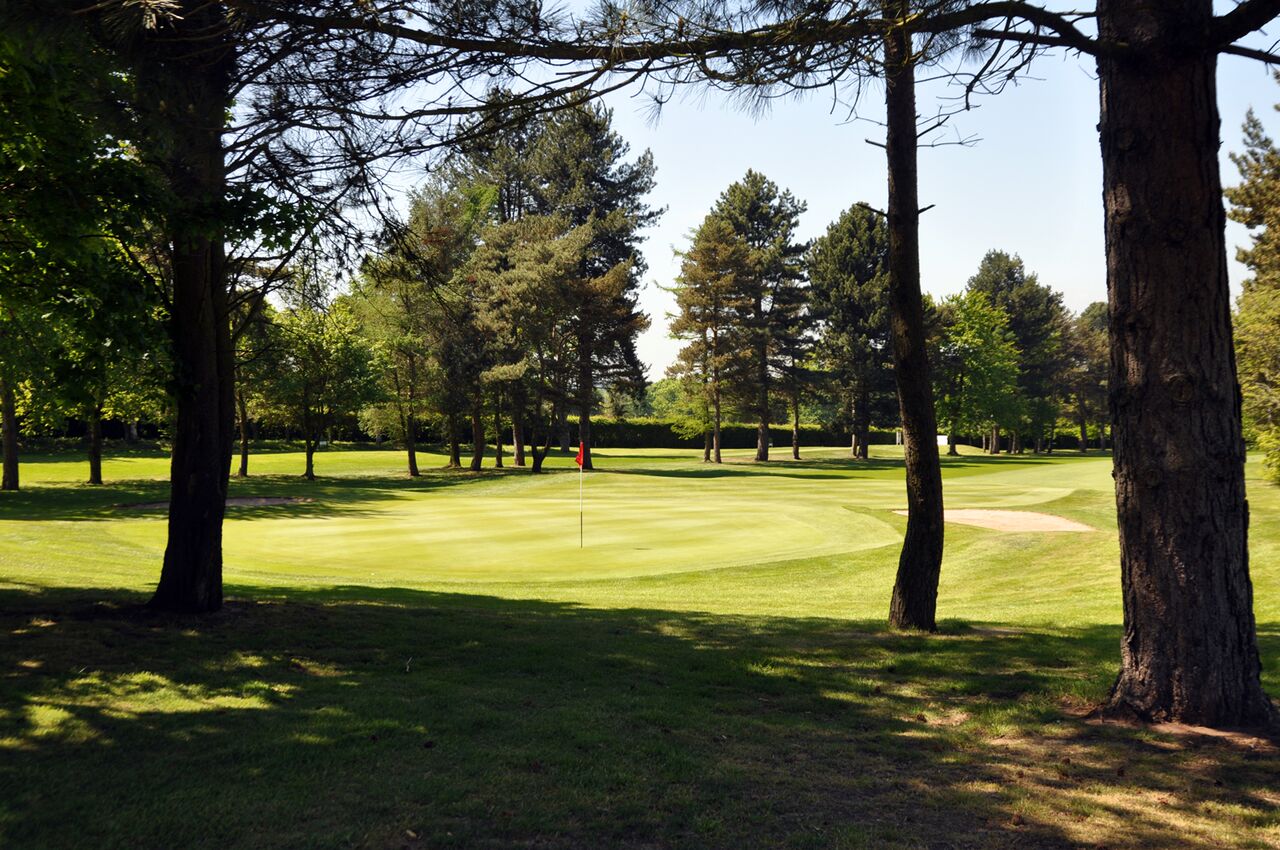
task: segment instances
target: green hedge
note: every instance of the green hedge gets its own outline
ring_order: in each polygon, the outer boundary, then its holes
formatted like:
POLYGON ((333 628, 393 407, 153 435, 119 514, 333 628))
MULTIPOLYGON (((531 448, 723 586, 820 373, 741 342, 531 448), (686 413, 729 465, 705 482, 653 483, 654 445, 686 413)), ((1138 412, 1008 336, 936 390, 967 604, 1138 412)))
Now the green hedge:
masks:
MULTIPOLYGON (((677 434, 671 421, 644 418, 617 420, 592 418, 592 445, 603 448, 698 448, 703 446, 703 437, 685 438, 677 434)), ((846 445, 850 436, 815 424, 801 424, 800 429, 800 446, 805 447, 846 445)), ((721 429, 721 448, 755 448, 757 440, 757 426, 743 423, 725 423, 721 429)), ((770 429, 771 444, 776 447, 787 447, 791 445, 792 434, 790 426, 775 426, 770 429)), ((870 441, 874 444, 894 444, 893 430, 873 429, 870 441)), ((576 435, 576 420, 571 418, 572 434, 576 435)))

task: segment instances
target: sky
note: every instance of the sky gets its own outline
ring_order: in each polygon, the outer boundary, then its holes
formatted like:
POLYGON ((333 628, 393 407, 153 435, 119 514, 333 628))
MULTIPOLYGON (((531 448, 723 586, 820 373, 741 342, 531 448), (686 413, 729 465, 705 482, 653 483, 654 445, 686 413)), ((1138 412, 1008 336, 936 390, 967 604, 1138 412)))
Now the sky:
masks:
MULTIPOLYGON (((921 262, 923 289, 939 297, 962 290, 988 249, 1017 253, 1042 282, 1063 293, 1066 306, 1075 312, 1106 297, 1100 158, 1097 135, 1098 89, 1091 64, 1078 58, 1046 56, 1031 68, 1031 77, 952 119, 948 138, 977 136, 974 145, 927 148, 920 151, 920 205, 935 205, 921 219, 921 262)), ((688 246, 688 236, 728 185, 755 168, 808 204, 798 234, 803 240, 820 236, 841 211, 860 201, 884 209, 886 184, 883 150, 865 140, 883 140, 877 105, 883 90, 868 91, 860 112, 869 120, 848 121, 847 108, 832 109, 830 95, 776 103, 768 113, 754 118, 715 93, 694 92, 666 104, 655 123, 645 99, 620 92, 608 98, 615 129, 631 144, 633 153, 651 149, 657 168, 657 185, 648 200, 667 212, 647 233, 643 251, 649 267, 640 299, 653 322, 638 344, 651 380, 659 380, 681 346, 666 329, 675 301, 661 288, 672 284, 680 266, 674 252, 688 246)), ((1280 88, 1260 63, 1224 56, 1219 67, 1219 106, 1222 122, 1221 166, 1224 186, 1239 180, 1227 153, 1242 150, 1241 125, 1251 105, 1273 136, 1280 135, 1280 116, 1270 107, 1280 100, 1280 88)), ((1246 271, 1234 261, 1235 246, 1248 243, 1247 230, 1231 222, 1227 233, 1232 279, 1237 291, 1246 271)), ((922 116, 937 109, 939 86, 921 89, 917 105, 922 116)))

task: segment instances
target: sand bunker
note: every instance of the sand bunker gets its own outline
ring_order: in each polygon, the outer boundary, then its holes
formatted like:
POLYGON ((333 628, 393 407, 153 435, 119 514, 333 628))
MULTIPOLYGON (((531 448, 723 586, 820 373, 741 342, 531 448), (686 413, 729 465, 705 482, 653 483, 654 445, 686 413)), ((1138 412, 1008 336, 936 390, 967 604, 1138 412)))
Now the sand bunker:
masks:
MULTIPOLYGON (((231 497, 226 500, 226 506, 231 507, 244 506, 253 507, 307 503, 314 501, 311 497, 231 497)), ((168 501, 162 502, 138 503, 115 505, 117 509, 132 510, 148 510, 167 509, 169 505, 168 501)))
MULTIPOLYGON (((1039 512, 981 509, 954 509, 945 511, 944 520, 949 522, 1008 532, 1091 532, 1097 530, 1078 522, 1054 515, 1039 512)), ((894 512, 905 517, 908 512, 904 510, 899 510, 894 512)))

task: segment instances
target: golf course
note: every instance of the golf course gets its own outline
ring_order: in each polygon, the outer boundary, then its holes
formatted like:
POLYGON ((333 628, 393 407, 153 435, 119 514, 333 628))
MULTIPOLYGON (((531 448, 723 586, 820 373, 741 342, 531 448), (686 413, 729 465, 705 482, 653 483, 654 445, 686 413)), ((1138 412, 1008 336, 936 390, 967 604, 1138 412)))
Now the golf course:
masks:
MULTIPOLYGON (((81 455, 24 456, 24 490, 0 494, 0 617, 5 675, 0 681, 0 846, 17 848, 260 847, 1280 847, 1280 759, 1271 743, 1246 735, 1172 726, 1132 726, 1089 718, 1118 671, 1122 616, 1111 460, 1105 453, 985 456, 975 451, 943 460, 946 508, 1046 513, 1090 528, 1071 532, 999 530, 949 522, 938 602, 939 634, 891 632, 884 626, 906 517, 901 449, 876 445, 868 461, 849 460, 847 449, 805 450, 805 460, 751 464, 746 449, 712 467, 696 451, 597 449, 595 470, 580 478, 572 456, 553 453, 541 477, 522 470, 449 471, 441 454, 422 455, 419 479, 403 475, 403 452, 352 447, 319 452, 314 482, 302 480, 302 453, 282 449, 253 455, 248 479, 232 479, 224 539, 226 607, 191 619, 145 610, 166 541, 167 455, 140 449, 107 456, 102 487, 87 487, 81 455)), ((1249 481, 1251 569, 1265 687, 1280 693, 1280 492, 1250 459, 1249 481)))

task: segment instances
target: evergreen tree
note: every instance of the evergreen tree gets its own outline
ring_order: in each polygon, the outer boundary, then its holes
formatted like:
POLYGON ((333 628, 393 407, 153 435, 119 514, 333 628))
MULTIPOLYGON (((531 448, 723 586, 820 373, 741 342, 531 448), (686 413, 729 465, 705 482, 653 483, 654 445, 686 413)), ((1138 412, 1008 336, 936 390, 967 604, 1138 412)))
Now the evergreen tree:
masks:
POLYGON ((724 220, 747 247, 746 273, 735 276, 733 345, 745 355, 726 378, 735 400, 744 411, 749 411, 757 422, 757 461, 769 460, 769 427, 772 419, 770 391, 777 371, 778 352, 793 341, 793 335, 804 327, 797 317, 805 308, 803 258, 808 246, 795 241, 795 232, 806 205, 763 175, 750 169, 743 179, 731 185, 721 195, 713 209, 713 215, 724 220))
POLYGON ((1272 480, 1280 483, 1280 336, 1276 333, 1280 325, 1280 151, 1266 133, 1256 115, 1250 110, 1244 125, 1245 151, 1231 156, 1241 175, 1241 185, 1227 189, 1226 196, 1231 204, 1230 217, 1251 229, 1251 247, 1238 249, 1238 259, 1249 268, 1251 275, 1244 283, 1234 314, 1235 343, 1246 433, 1264 454, 1264 463, 1272 480))
MULTIPOLYGON (((479 246, 463 272, 474 284, 477 326, 492 354, 481 380, 501 389, 513 401, 511 408, 517 434, 529 428, 534 473, 540 473, 550 446, 557 414, 570 402, 572 377, 577 373, 576 328, 572 313, 577 294, 593 283, 579 280, 594 235, 591 226, 569 227, 563 218, 528 214, 522 218, 486 228, 479 246)), ((598 283, 601 287, 620 286, 628 267, 620 264, 604 273, 615 279, 598 283)))
POLYGON ((707 413, 684 418, 705 423, 710 437, 709 454, 716 464, 721 462, 721 431, 726 376, 746 372, 750 365, 743 362, 744 351, 735 344, 737 329, 734 324, 744 305, 740 303, 742 279, 751 275, 750 251, 743 239, 725 219, 712 214, 706 217, 693 235, 691 247, 683 256, 680 273, 674 290, 678 311, 670 326, 672 336, 688 341, 668 373, 679 379, 689 413, 707 413))
POLYGON ((867 459, 870 428, 874 417, 896 418, 896 396, 892 379, 888 295, 888 231, 882 217, 862 205, 854 205, 844 212, 813 245, 806 258, 815 314, 819 320, 818 352, 821 365, 830 372, 843 398, 842 407, 848 410, 853 439, 852 452, 858 458, 867 459))
POLYGON ((1040 283, 1036 274, 1027 272, 1021 257, 993 249, 985 255, 976 274, 968 280, 968 290, 984 293, 993 305, 1006 313, 1021 359, 1019 365, 1018 389, 1024 400, 1022 421, 1011 423, 1011 451, 1019 451, 1022 432, 1027 431, 1033 436, 1035 449, 1040 449, 1046 431, 1057 418, 1057 402, 1067 365, 1065 343, 1068 317, 1060 294, 1040 283))
POLYGON ((575 387, 579 421, 579 439, 585 448, 583 466, 592 469, 590 419, 597 388, 606 385, 616 391, 634 394, 644 389, 644 369, 634 349, 638 335, 648 327, 649 319, 638 307, 637 294, 646 265, 639 251, 640 231, 655 222, 663 211, 651 209, 643 200, 654 185, 655 166, 648 150, 629 162, 630 147, 611 127, 612 111, 595 103, 561 110, 548 118, 545 131, 538 137, 533 156, 539 214, 562 216, 570 227, 590 226, 591 240, 571 293, 577 363, 575 387))
POLYGON ((1105 302, 1094 302, 1071 321, 1067 346, 1070 365, 1066 386, 1075 421, 1079 431, 1079 451, 1087 452, 1089 437, 1089 424, 1096 424, 1100 435, 1104 434, 1109 415, 1107 409, 1107 392, 1109 361, 1107 306, 1105 302))

